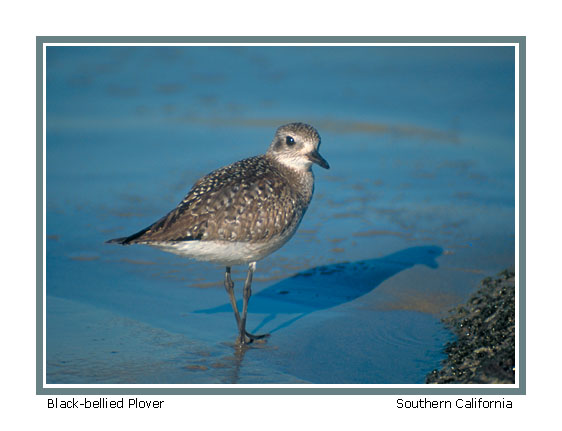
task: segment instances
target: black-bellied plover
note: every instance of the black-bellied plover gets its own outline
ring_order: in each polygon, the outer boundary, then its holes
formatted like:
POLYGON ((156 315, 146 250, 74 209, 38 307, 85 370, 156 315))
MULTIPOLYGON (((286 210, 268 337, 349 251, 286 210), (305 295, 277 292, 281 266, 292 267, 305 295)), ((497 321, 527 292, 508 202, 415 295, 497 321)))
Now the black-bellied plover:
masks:
POLYGON ((251 285, 256 263, 281 247, 294 235, 310 203, 314 188, 314 176, 310 167, 314 163, 328 170, 330 164, 319 154, 320 136, 314 127, 303 123, 291 123, 278 128, 267 152, 262 155, 242 160, 212 172, 197 181, 185 198, 168 214, 148 227, 128 237, 112 239, 108 243, 131 244, 147 244, 182 256, 216 263, 226 266, 224 283, 235 315, 238 328, 237 345, 244 345, 269 334, 254 335, 246 331, 248 302, 251 295, 251 285), (231 278, 231 265, 248 264, 248 270, 243 290, 243 308, 240 316, 234 294, 234 284, 231 278))

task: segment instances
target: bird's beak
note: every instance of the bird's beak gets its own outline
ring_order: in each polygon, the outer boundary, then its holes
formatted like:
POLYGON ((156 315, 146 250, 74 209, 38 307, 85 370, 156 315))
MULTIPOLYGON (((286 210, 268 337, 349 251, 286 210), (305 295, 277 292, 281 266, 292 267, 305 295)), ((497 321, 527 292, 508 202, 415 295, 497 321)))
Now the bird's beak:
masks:
POLYGON ((308 156, 309 160, 325 169, 330 169, 330 167, 327 161, 321 156, 317 150, 314 150, 314 151, 308 154, 308 156))

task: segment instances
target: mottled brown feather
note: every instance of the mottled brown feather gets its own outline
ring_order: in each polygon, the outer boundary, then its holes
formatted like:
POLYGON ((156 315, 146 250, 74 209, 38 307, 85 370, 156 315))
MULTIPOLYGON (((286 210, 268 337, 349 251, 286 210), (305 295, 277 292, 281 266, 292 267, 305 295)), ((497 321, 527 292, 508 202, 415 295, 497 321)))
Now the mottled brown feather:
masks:
POLYGON ((212 172, 199 180, 177 207, 164 217, 142 231, 123 239, 122 244, 169 242, 197 240, 204 241, 220 240, 234 242, 264 242, 293 228, 299 223, 312 197, 313 186, 306 187, 306 182, 313 179, 295 171, 282 167, 271 157, 266 154, 237 162, 212 172))

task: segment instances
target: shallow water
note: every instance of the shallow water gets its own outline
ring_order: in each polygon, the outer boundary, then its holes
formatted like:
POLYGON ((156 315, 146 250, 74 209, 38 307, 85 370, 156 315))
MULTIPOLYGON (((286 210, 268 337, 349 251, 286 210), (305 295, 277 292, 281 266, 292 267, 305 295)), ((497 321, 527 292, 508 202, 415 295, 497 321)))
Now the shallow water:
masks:
MULTIPOLYGON (((482 278, 514 265, 514 50, 510 47, 47 47, 47 168, 46 225, 47 383, 423 383, 425 374, 440 365, 442 344, 451 337, 438 320, 451 307, 467 299, 482 278), (272 337, 241 354, 234 349, 235 322, 222 282, 225 268, 186 260, 143 246, 122 247, 103 243, 110 238, 130 234, 152 223, 176 205, 200 176, 242 158, 265 152, 276 127, 295 120, 313 124, 322 136, 321 153, 333 167, 328 171, 316 168, 316 194, 296 236, 280 250, 257 264, 249 310, 249 331, 271 332, 272 337)), ((237 266, 232 272, 239 297, 246 269, 237 266)))

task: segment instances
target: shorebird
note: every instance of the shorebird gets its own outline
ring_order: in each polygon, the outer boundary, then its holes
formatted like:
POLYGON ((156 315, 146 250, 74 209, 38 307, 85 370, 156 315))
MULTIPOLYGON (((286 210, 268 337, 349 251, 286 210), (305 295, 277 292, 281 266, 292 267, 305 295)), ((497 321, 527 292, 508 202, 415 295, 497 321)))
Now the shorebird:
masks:
POLYGON ((257 262, 282 247, 295 233, 310 203, 314 188, 314 176, 311 168, 313 163, 329 170, 329 164, 318 152, 321 139, 315 127, 302 123, 290 123, 278 128, 268 149, 265 154, 245 159, 214 171, 198 180, 183 200, 171 212, 141 231, 127 237, 111 239, 107 243, 130 244, 146 244, 168 252, 202 261, 214 262, 226 267, 224 283, 234 312, 238 328, 237 345, 242 346, 270 334, 254 335, 245 330, 252 280, 257 262), (231 265, 249 265, 243 289, 242 314, 238 309, 234 292, 234 284, 231 278, 231 265))

